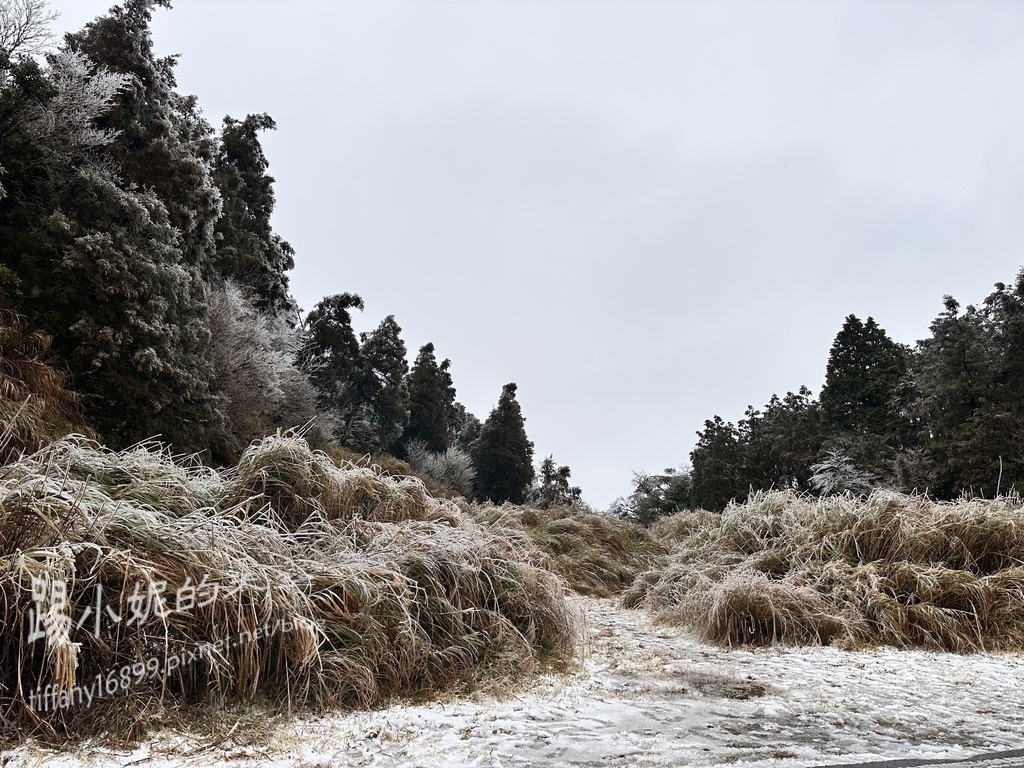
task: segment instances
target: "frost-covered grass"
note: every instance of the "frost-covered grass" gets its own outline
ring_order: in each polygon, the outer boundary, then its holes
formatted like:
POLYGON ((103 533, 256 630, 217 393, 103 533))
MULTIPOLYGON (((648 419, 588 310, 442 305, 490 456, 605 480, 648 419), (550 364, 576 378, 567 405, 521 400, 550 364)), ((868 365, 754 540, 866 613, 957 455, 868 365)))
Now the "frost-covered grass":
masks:
POLYGON ((482 523, 511 539, 517 537, 533 544, 541 554, 540 563, 565 578, 573 589, 581 594, 604 597, 618 594, 631 585, 638 574, 648 570, 661 560, 665 550, 644 528, 624 520, 573 506, 541 509, 511 505, 496 506, 486 504, 467 507, 468 513, 482 523))
POLYGON ((453 503, 432 498, 416 479, 387 477, 365 467, 339 466, 298 438, 278 436, 253 444, 235 469, 218 473, 145 444, 116 454, 81 439, 67 438, 0 471, 0 732, 56 735, 111 731, 129 739, 150 723, 190 706, 261 702, 280 709, 371 706, 397 695, 470 685, 483 674, 516 674, 573 657, 576 625, 559 578, 530 563, 531 551, 468 519, 453 503), (38 706, 40 691, 70 691, 123 669, 128 677, 115 694, 57 709, 38 706), (66 629, 30 643, 31 619, 37 609, 66 629), (138 610, 140 594, 161 596, 147 615, 138 610), (179 610, 175 599, 202 584, 199 596, 179 610), (66 584, 66 601, 54 589, 41 590, 40 585, 66 584), (160 673, 137 675, 154 658, 160 673), (171 658, 188 659, 172 669, 166 662, 171 658))
POLYGON ((684 624, 706 640, 725 645, 835 643, 853 646, 879 644, 965 652, 1024 648, 1024 512, 1018 499, 974 500, 940 504, 921 497, 879 491, 864 500, 847 496, 816 499, 785 492, 759 493, 744 504, 732 505, 719 517, 709 517, 676 543, 668 566, 643 574, 625 597, 628 604, 645 606, 663 619, 684 624))

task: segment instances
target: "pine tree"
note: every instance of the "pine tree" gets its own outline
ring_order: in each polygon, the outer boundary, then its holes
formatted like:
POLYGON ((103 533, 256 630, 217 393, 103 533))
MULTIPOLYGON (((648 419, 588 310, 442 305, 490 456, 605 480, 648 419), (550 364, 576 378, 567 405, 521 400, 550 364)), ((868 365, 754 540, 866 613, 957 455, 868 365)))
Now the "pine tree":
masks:
POLYGON ((423 443, 429 451, 437 453, 445 451, 451 443, 450 420, 453 413, 456 393, 449 370, 452 363, 447 358, 438 365, 434 353, 435 349, 433 343, 428 343, 420 349, 408 378, 409 406, 409 422, 402 436, 402 442, 406 444, 410 440, 417 440, 423 443))
POLYGON ((359 396, 361 401, 360 424, 353 438, 353 447, 359 450, 374 452, 388 449, 401 437, 409 421, 409 393, 406 379, 409 369, 406 357, 406 347, 401 337, 401 328, 390 314, 370 333, 361 334, 360 361, 362 371, 359 380, 359 396))
MULTIPOLYGON (((1004 339, 999 321, 994 323, 991 307, 968 306, 962 313, 957 301, 948 295, 944 301, 945 310, 930 324, 931 337, 920 342, 914 364, 913 376, 919 398, 912 406, 921 424, 922 443, 934 466, 931 489, 939 497, 952 498, 964 492, 994 495, 999 484, 1000 456, 1011 457, 1015 452, 1010 442, 1017 431, 1012 427, 1012 409, 1004 409, 1005 400, 1004 339)), ((1009 486, 1002 484, 1001 492, 1009 486)))
POLYGON ((790 392, 782 399, 775 394, 760 412, 748 408, 747 418, 740 422, 738 430, 744 451, 744 476, 747 484, 755 489, 783 488, 808 489, 811 472, 810 468, 820 454, 829 434, 828 425, 818 402, 814 400, 808 387, 801 387, 796 393, 790 392))
POLYGON ((531 490, 529 497, 530 503, 542 509, 546 509, 556 506, 570 506, 581 502, 582 491, 579 487, 569 485, 571 471, 568 465, 557 466, 551 454, 541 462, 538 483, 531 490))
POLYGON ((149 191, 128 185, 113 172, 100 153, 122 138, 115 128, 98 124, 104 109, 115 109, 127 79, 90 63, 81 51, 70 50, 50 56, 50 77, 27 61, 8 67, 0 94, 8 130, 0 131, 7 197, 0 204, 0 261, 4 265, 3 287, 7 302, 53 336, 53 346, 70 368, 89 420, 115 448, 159 434, 183 451, 205 450, 210 434, 222 419, 210 386, 213 377, 204 299, 205 287, 197 270, 185 258, 181 233, 170 221, 164 202, 149 191))
POLYGON ((274 179, 266 173, 268 164, 258 137, 259 131, 276 129, 276 125, 268 114, 248 115, 242 122, 225 117, 213 170, 213 178, 221 194, 223 214, 216 223, 217 245, 215 259, 217 272, 223 277, 232 279, 253 293, 257 308, 274 313, 291 312, 295 303, 289 294, 286 272, 294 267, 293 248, 272 230, 270 219, 275 205, 273 186, 274 179))
POLYGON ((514 382, 504 386, 497 405, 483 424, 479 439, 474 443, 473 458, 477 473, 477 498, 498 503, 510 502, 520 504, 525 501, 534 473, 532 462, 533 456, 533 443, 528 440, 525 429, 525 421, 516 398, 517 387, 514 382))
POLYGON ((462 403, 454 402, 449 416, 449 430, 452 444, 469 453, 472 445, 478 438, 483 424, 475 415, 468 411, 462 403))
POLYGON ((842 430, 858 433, 884 434, 889 425, 891 401, 906 370, 908 353, 905 348, 891 340, 870 316, 864 324, 853 314, 847 317, 832 346, 827 364, 825 385, 819 398, 824 411, 832 423, 842 430))
POLYGON ((179 232, 181 251, 186 265, 197 270, 203 280, 212 278, 215 247, 215 226, 221 212, 219 194, 211 178, 211 168, 216 148, 212 127, 202 118, 194 97, 177 94, 174 73, 176 57, 155 58, 150 26, 154 7, 170 7, 170 0, 129 0, 88 24, 82 31, 65 36, 69 49, 86 55, 94 64, 131 77, 128 87, 120 92, 112 107, 97 121, 100 128, 116 131, 117 139, 104 147, 103 153, 127 184, 152 191, 165 207, 169 224, 179 232))
POLYGON ((734 424, 724 421, 717 415, 711 420, 706 420, 703 432, 698 432, 698 442, 690 455, 692 467, 690 497, 693 507, 714 511, 722 511, 731 500, 746 498, 748 491, 743 451, 738 430, 734 424))
POLYGON ((336 438, 343 444, 347 444, 362 403, 362 386, 363 366, 359 342, 352 327, 351 309, 364 310, 363 298, 351 292, 324 297, 306 317, 305 326, 308 337, 308 348, 302 365, 310 374, 319 394, 320 407, 337 417, 339 428, 336 438))

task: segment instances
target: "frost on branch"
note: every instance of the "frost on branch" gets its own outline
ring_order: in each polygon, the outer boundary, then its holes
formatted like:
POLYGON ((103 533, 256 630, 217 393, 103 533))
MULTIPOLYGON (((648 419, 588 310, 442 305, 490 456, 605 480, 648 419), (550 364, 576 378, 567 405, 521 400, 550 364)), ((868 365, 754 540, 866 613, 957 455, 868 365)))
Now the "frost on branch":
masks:
POLYGON ((46 10, 46 0, 0 0, 0 49, 4 50, 11 56, 17 55, 30 56, 41 53, 51 44, 53 37, 49 26, 59 15, 55 12, 46 10))
POLYGON ((48 102, 39 106, 35 116, 36 132, 57 140, 72 152, 83 149, 108 145, 118 137, 118 131, 98 127, 96 120, 108 111, 116 98, 131 82, 131 76, 95 67, 84 54, 67 49, 47 55, 50 77, 57 90, 56 96, 48 102))
POLYGON ((470 455, 456 445, 439 452, 432 452, 422 440, 410 440, 406 448, 408 463, 416 470, 422 472, 438 482, 456 491, 468 499, 473 492, 476 473, 470 455))
POLYGON ((316 417, 315 392, 309 378, 295 365, 301 341, 295 329, 290 327, 282 316, 258 311, 246 293, 236 282, 226 281, 211 292, 209 307, 211 346, 217 391, 227 399, 225 410, 230 422, 230 445, 224 448, 228 452, 240 450, 251 440, 265 435, 277 428, 301 427, 316 417))

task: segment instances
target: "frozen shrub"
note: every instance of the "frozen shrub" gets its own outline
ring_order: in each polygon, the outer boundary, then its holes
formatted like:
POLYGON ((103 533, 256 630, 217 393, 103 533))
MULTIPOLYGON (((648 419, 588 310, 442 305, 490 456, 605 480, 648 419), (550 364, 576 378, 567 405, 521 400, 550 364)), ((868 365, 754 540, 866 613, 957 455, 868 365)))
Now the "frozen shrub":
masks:
POLYGON ((304 426, 317 418, 315 391, 307 375, 297 368, 296 362, 301 342, 299 335, 282 316, 269 314, 256 309, 242 288, 232 281, 227 281, 212 290, 209 305, 209 318, 216 390, 225 399, 224 410, 229 420, 229 430, 222 452, 234 459, 249 442, 281 429, 304 426))
POLYGON ((407 461, 414 469, 427 475, 434 480, 468 498, 472 494, 476 473, 470 455, 457 446, 451 446, 442 452, 431 452, 423 441, 411 440, 406 447, 407 461))

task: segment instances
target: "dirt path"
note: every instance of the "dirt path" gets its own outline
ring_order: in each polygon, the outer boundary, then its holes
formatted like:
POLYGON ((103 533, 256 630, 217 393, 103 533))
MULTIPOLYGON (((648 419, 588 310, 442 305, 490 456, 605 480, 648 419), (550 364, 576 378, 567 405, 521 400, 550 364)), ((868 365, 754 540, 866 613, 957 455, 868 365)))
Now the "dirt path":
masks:
POLYGON ((903 758, 960 758, 981 752, 1024 747, 1024 657, 999 655, 960 656, 913 651, 880 650, 851 653, 828 648, 727 651, 700 645, 678 629, 653 626, 643 612, 622 610, 610 601, 580 599, 587 618, 588 651, 580 670, 569 676, 543 676, 515 697, 397 706, 382 710, 295 721, 276 727, 256 744, 225 743, 184 758, 190 746, 167 736, 126 755, 93 751, 52 757, 18 750, 9 765, 72 765, 164 767, 172 765, 374 766, 695 766, 737 763, 746 766, 802 766, 903 758))

